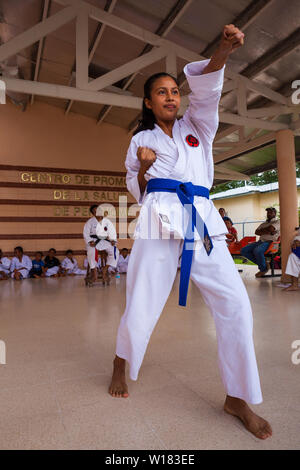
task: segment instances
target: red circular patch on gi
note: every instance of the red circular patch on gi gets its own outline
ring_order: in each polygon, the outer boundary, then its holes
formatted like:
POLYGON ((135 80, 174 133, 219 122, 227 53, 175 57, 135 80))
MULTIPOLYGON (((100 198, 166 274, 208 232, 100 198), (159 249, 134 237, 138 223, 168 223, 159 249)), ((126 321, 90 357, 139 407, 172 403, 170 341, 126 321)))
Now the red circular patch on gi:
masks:
POLYGON ((189 134, 186 138, 186 142, 187 142, 189 146, 194 147, 198 147, 199 145, 199 140, 195 137, 193 135, 189 134))

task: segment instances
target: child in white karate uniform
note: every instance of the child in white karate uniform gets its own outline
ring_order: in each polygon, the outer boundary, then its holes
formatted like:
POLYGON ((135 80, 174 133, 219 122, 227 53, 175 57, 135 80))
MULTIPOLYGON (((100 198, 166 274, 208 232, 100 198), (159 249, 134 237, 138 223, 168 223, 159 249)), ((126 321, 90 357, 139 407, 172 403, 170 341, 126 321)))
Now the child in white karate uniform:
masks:
POLYGON ((14 249, 14 255, 15 255, 12 260, 10 268, 11 273, 11 277, 16 280, 20 280, 25 279, 29 277, 29 273, 32 268, 32 262, 30 258, 26 255, 24 255, 22 246, 19 246, 14 249))
POLYGON ((117 267, 117 271, 120 273, 127 273, 128 265, 129 260, 130 256, 127 248, 122 248, 124 249, 121 249, 118 263, 117 267))
POLYGON ((86 270, 83 270, 78 267, 78 263, 76 259, 73 256, 73 251, 71 250, 67 250, 66 252, 66 256, 62 262, 61 265, 61 269, 64 274, 73 276, 78 275, 86 275, 86 270))
POLYGON ((177 272, 178 260, 181 255, 180 304, 185 306, 189 276, 193 280, 201 292, 214 318, 217 334, 220 371, 226 393, 224 410, 240 418, 248 430, 263 440, 273 434, 269 423, 254 413, 246 403, 260 403, 262 398, 252 336, 253 321, 251 307, 245 287, 236 269, 225 242, 226 226, 209 198, 209 190, 213 182, 212 144, 218 125, 218 105, 223 84, 224 65, 230 53, 243 43, 244 34, 232 25, 227 25, 224 29, 220 45, 211 59, 189 64, 184 69, 191 91, 189 108, 179 122, 176 117, 180 104, 179 84, 169 74, 156 74, 148 79, 144 87, 143 121, 131 141, 126 160, 128 189, 142 206, 135 233, 135 239, 128 267, 127 282, 126 308, 119 326, 113 376, 109 391, 113 397, 128 397, 128 390, 125 377, 125 363, 129 362, 131 379, 136 380, 149 340, 171 290, 177 272), (149 219, 151 223, 151 233, 149 237, 149 219))
POLYGON ((10 270, 11 260, 3 255, 3 253, 1 249, 0 250, 0 280, 5 280, 9 279, 10 275, 10 270))
POLYGON ((286 274, 291 276, 292 284, 284 289, 286 291, 291 291, 300 290, 298 283, 298 281, 300 274, 300 229, 299 231, 299 235, 295 236, 291 248, 291 252, 288 258, 285 273, 286 274))

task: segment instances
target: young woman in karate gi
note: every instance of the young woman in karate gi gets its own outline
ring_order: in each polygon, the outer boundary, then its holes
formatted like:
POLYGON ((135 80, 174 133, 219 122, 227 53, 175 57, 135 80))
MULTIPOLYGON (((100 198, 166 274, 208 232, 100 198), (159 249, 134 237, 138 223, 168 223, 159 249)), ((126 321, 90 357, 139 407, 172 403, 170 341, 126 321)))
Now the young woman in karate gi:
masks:
POLYGON ((224 67, 229 54, 243 43, 244 34, 232 25, 225 25, 218 49, 210 59, 189 64, 183 69, 191 90, 189 107, 181 120, 176 119, 180 103, 179 87, 174 78, 167 74, 157 74, 149 78, 145 84, 145 92, 142 122, 131 141, 126 160, 128 189, 142 206, 135 233, 135 239, 128 265, 126 307, 119 326, 113 375, 109 393, 115 397, 128 397, 128 391, 125 375, 126 360, 130 367, 130 379, 136 380, 152 332, 160 316, 171 290, 177 271, 178 261, 181 255, 180 304, 185 306, 189 276, 199 289, 214 318, 218 343, 219 366, 226 394, 224 407, 225 411, 241 419, 247 429, 259 438, 264 439, 273 434, 269 423, 254 413, 246 403, 259 404, 262 398, 252 335, 253 320, 250 302, 244 285, 237 271, 226 244, 226 226, 209 198, 209 190, 213 182, 212 143, 218 127, 218 106, 223 85, 224 67), (163 236, 153 239, 148 233, 149 217, 153 228, 163 236))

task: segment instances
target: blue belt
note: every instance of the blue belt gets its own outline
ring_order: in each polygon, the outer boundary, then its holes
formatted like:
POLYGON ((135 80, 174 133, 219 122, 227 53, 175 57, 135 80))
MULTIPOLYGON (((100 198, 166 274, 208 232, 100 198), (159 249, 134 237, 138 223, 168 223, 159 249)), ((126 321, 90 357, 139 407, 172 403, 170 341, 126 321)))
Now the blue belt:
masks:
POLYGON ((183 182, 171 179, 158 178, 149 180, 147 184, 147 193, 156 192, 167 192, 176 193, 181 203, 189 213, 188 231, 185 235, 182 255, 179 294, 179 305, 186 306, 186 302, 191 268, 193 255, 194 239, 194 228, 196 227, 205 249, 208 255, 210 254, 213 248, 213 244, 208 232, 207 227, 194 206, 194 196, 201 196, 209 199, 209 191, 206 187, 193 185, 191 182, 183 183, 183 182))

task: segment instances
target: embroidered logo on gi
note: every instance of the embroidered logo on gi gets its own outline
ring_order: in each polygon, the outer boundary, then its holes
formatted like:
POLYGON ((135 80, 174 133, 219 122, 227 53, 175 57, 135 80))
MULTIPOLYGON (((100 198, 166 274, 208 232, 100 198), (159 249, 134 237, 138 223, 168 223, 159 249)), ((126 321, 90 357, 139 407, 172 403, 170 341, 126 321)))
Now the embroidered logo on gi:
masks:
POLYGON ((189 146, 194 147, 198 147, 199 145, 199 140, 195 137, 193 135, 189 134, 186 138, 186 142, 187 142, 189 146))
POLYGON ((107 227, 104 227, 104 230, 107 231, 107 227))

